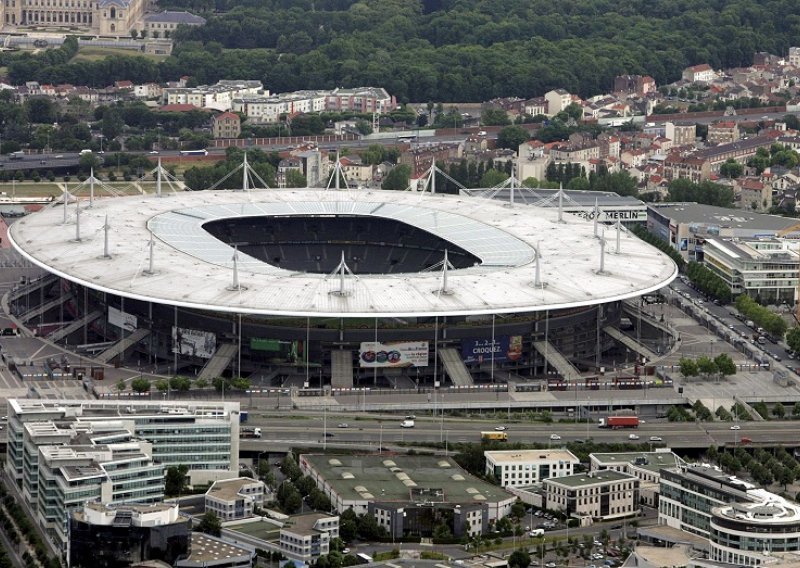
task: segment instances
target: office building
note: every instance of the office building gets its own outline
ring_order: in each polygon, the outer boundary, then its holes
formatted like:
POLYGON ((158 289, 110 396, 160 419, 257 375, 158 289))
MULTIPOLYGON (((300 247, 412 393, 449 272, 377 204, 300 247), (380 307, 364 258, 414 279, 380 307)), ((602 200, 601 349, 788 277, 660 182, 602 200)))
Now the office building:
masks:
POLYGON ((255 548, 238 542, 234 543, 224 539, 193 531, 190 535, 190 549, 187 557, 178 560, 174 563, 175 568, 250 568, 254 566, 256 557, 255 548))
POLYGON ((147 6, 146 0, 74 0, 68 3, 45 0, 6 0, 0 4, 0 17, 6 28, 12 30, 19 30, 26 27, 39 27, 56 28, 65 31, 83 30, 92 34, 110 36, 128 36, 142 17, 147 6))
POLYGON ((265 490, 264 482, 245 477, 215 481, 205 494, 205 510, 213 512, 223 521, 235 520, 252 517, 256 508, 263 506, 265 490))
POLYGON ((455 536, 482 534, 488 531, 489 523, 509 514, 516 497, 497 486, 477 479, 459 467, 451 458, 428 456, 392 456, 308 455, 300 455, 300 467, 304 474, 310 476, 328 497, 336 510, 341 513, 351 507, 357 515, 371 513, 380 525, 397 538, 413 535, 430 537, 438 524, 444 523, 455 536))
POLYGON ((580 519, 582 525, 590 524, 592 520, 609 520, 637 515, 639 511, 639 478, 613 470, 606 470, 544 480, 543 484, 545 496, 545 508, 564 512, 567 516, 580 519))
POLYGON ((493 475, 500 485, 504 487, 523 487, 538 483, 546 479, 569 476, 573 474, 574 468, 580 463, 578 458, 568 450, 564 449, 550 450, 529 450, 485 451, 484 455, 486 459, 485 471, 486 475, 493 475))
POLYGON ((590 453, 590 471, 595 472, 607 470, 617 471, 631 475, 639 479, 640 498, 642 503, 652 507, 657 507, 660 476, 660 471, 665 468, 673 468, 683 463, 679 457, 668 449, 659 449, 653 452, 590 453))
POLYGON ((320 513, 310 513, 312 514, 295 515, 289 518, 280 530, 280 549, 283 554, 291 559, 309 563, 316 561, 322 555, 330 553, 330 541, 339 537, 339 517, 320 513))
POLYGON ((186 556, 189 550, 189 522, 179 516, 177 504, 129 505, 110 506, 90 502, 82 508, 73 512, 70 521, 68 565, 72 568, 122 568, 138 563, 156 560, 172 565, 180 558, 186 556))

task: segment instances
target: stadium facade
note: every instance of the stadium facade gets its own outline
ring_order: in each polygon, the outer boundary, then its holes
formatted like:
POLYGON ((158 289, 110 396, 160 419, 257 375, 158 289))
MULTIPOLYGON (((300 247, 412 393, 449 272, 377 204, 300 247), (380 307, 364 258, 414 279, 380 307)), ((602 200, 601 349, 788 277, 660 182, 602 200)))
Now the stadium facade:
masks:
MULTIPOLYGON (((151 365, 160 372, 283 377, 312 387, 322 384, 345 388, 360 384, 464 384, 495 380, 495 373, 510 371, 522 376, 539 377, 567 365, 582 369, 603 365, 604 355, 618 345, 609 330, 621 321, 625 301, 660 290, 676 276, 677 268, 669 258, 629 233, 620 224, 609 227, 551 208, 517 205, 476 197, 384 191, 297 190, 210 191, 75 201, 49 208, 12 224, 9 238, 23 256, 46 270, 55 284, 48 292, 67 318, 87 322, 74 328, 72 340, 57 329, 39 330, 74 343, 116 342, 107 355, 127 364, 151 365)), ((24 320, 23 305, 13 307, 24 320)))

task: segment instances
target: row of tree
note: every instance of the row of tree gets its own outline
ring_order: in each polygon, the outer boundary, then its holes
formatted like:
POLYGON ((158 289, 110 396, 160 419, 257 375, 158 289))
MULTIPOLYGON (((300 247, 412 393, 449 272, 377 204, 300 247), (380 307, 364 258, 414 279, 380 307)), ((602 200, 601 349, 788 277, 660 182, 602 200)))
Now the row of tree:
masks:
POLYGON ((729 286, 723 279, 709 269, 704 265, 694 261, 690 261, 686 267, 686 274, 692 283, 704 294, 714 298, 724 304, 729 303, 733 297, 729 286))
POLYGON ((745 294, 741 294, 736 299, 735 304, 737 309, 746 320, 752 320, 759 327, 764 328, 768 333, 777 338, 782 338, 786 333, 788 327, 785 320, 778 314, 774 313, 745 294))
POLYGON ((679 365, 680 371, 683 377, 689 379, 701 375, 707 378, 715 377, 724 378, 735 374, 737 370, 734 362, 728 354, 722 353, 713 358, 706 356, 701 356, 696 359, 682 357, 679 361, 679 365))

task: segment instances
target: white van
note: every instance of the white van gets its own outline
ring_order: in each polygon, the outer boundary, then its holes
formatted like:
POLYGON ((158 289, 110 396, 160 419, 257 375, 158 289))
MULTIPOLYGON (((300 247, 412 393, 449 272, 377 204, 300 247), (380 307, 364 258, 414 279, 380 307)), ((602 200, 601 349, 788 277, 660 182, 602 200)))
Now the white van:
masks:
POLYGON ((79 153, 79 155, 90 154, 92 153, 92 150, 90 149, 82 149, 79 153))
POLYGON ((536 537, 543 536, 544 534, 544 529, 534 529, 529 532, 529 536, 532 537, 536 537))
POLYGON ((401 427, 404 428, 413 428, 415 424, 414 420, 408 419, 406 419, 401 422, 401 427))

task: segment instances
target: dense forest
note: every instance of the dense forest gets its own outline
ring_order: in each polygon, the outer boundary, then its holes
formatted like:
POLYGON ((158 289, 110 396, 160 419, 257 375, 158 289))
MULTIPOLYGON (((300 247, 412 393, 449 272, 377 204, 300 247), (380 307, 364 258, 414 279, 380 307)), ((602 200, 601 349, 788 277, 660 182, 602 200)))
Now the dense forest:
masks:
POLYGON ((77 62, 67 65, 40 65, 12 63, 9 70, 13 80, 86 77, 95 84, 111 79, 168 80, 187 73, 201 84, 224 78, 259 78, 273 92, 342 86, 383 85, 401 101, 479 101, 498 96, 532 97, 559 86, 586 97, 609 90, 616 75, 626 73, 650 74, 661 84, 676 80, 685 66, 706 62, 717 68, 748 65, 757 50, 784 55, 800 35, 800 3, 793 0, 567 0, 560 2, 530 0, 160 0, 161 8, 186 9, 202 14, 209 22, 201 28, 182 28, 174 34, 177 44, 174 54, 164 62, 135 65, 116 58, 113 65, 101 62, 77 62))

